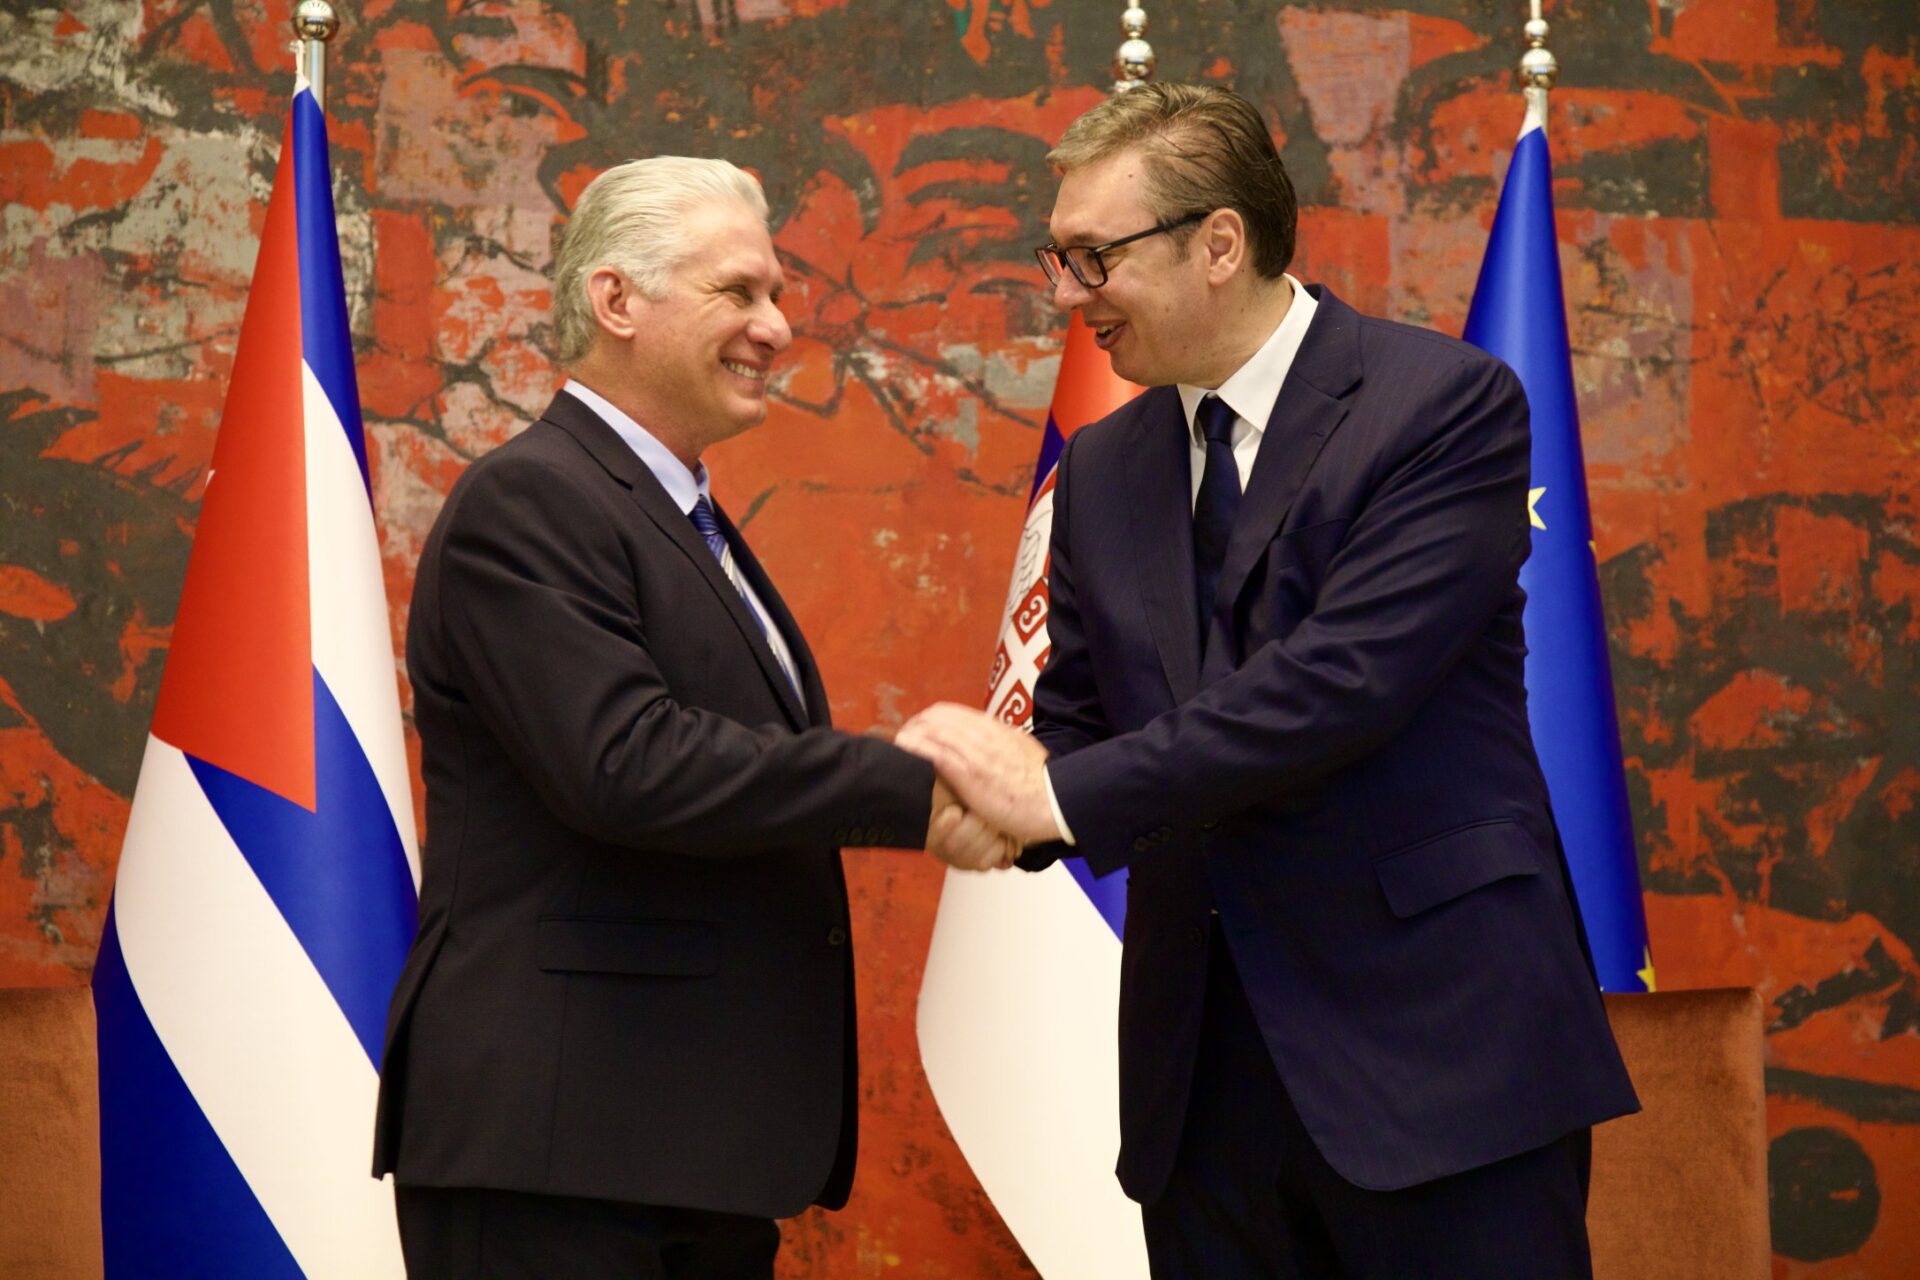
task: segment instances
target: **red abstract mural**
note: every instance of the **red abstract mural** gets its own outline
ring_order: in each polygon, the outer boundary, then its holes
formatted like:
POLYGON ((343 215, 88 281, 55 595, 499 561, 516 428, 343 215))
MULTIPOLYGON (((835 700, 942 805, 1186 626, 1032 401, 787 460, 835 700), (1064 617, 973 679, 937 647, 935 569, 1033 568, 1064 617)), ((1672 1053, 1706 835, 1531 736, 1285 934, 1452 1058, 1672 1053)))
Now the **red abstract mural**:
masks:
MULTIPOLYGON (((1660 985, 1751 984, 1766 1001, 1775 1276, 1897 1278, 1920 1272, 1920 561, 1920 19, 1912 5, 1815 0, 1579 0, 1547 5, 1563 74, 1551 117, 1562 249, 1601 572, 1660 985)), ((541 409, 553 388, 545 272, 567 203, 600 167, 647 153, 721 154, 758 172, 769 191, 795 332, 767 426, 714 452, 715 481, 808 631, 845 727, 893 724, 933 698, 975 699, 984 677, 1064 332, 1031 263, 1052 198, 1046 148, 1107 87, 1120 6, 1041 0, 657 0, 370 0, 350 7, 332 51, 329 93, 342 243, 397 647, 420 543, 459 470, 541 409)), ((97 944, 240 320, 291 75, 287 0, 23 0, 0 11, 0 984, 84 983, 97 944)), ((1523 3, 1201 0, 1152 10, 1161 76, 1230 84, 1265 109, 1303 198, 1300 273, 1372 312, 1459 332, 1522 106, 1512 82, 1523 3)), ((912 1019, 941 870, 916 854, 852 852, 865 1116, 862 1174, 849 1209, 788 1224, 783 1276, 998 1277, 1031 1273, 941 1125, 917 1059, 912 1019)))

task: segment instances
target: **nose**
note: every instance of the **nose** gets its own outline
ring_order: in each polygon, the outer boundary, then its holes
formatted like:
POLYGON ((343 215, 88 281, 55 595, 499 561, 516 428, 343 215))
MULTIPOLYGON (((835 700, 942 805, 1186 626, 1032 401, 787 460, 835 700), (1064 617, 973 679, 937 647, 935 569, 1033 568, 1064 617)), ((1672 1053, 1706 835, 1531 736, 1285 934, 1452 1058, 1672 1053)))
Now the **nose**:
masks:
POLYGON ((767 298, 758 307, 749 328, 749 336, 751 340, 777 353, 791 344, 792 336, 790 324, 776 303, 767 298))
POLYGON ((1052 296, 1053 305, 1060 311, 1069 311, 1083 305, 1092 298, 1094 292, 1080 282, 1071 272, 1063 271, 1053 287, 1052 296))

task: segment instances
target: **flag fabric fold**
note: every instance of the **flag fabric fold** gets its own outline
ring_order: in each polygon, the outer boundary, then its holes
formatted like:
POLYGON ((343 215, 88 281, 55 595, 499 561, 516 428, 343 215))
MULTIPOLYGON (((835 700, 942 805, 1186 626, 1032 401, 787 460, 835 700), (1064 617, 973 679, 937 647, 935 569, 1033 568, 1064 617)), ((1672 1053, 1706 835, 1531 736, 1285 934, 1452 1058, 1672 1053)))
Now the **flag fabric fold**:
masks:
MULTIPOLYGON (((1002 1219, 1042 1277, 1132 1280, 1148 1275, 1138 1207, 1124 1197, 1114 1173, 1119 1144, 1117 1011, 1126 886, 1124 872, 1095 881, 1080 858, 1069 858, 1038 873, 946 873, 917 1010, 921 1056, 942 1116, 1002 1219)), ((1031 727, 1033 684, 1047 657, 1047 568, 1056 464, 1068 434, 1118 408, 1141 389, 1116 377, 1077 312, 1070 324, 989 678, 986 710, 1010 725, 1031 727)))
POLYGON ((334 219, 324 116, 303 79, 296 87, 226 401, 94 977, 99 1032, 104 1240, 107 1277, 399 1277, 403 1274, 389 1186, 370 1177, 372 1130, 386 1008, 416 926, 418 857, 392 647, 334 219))
POLYGON ((1551 161, 1545 128, 1530 116, 1507 174, 1463 337, 1509 364, 1525 387, 1531 411, 1532 449, 1528 504, 1533 550, 1520 575, 1527 597, 1524 616, 1529 719, 1603 990, 1616 992, 1652 990, 1653 976, 1598 582, 1566 323, 1551 191, 1551 161))

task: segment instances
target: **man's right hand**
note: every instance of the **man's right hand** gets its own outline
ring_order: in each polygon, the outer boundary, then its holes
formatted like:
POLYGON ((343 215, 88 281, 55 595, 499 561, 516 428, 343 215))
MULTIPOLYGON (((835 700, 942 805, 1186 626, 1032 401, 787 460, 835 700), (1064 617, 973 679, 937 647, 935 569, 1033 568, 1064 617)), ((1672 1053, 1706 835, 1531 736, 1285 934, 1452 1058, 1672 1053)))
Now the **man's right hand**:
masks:
POLYGON ((926 844, 927 851, 954 868, 970 872, 1011 868, 1021 851, 1021 845, 961 806, 944 782, 936 779, 932 795, 931 813, 926 844))

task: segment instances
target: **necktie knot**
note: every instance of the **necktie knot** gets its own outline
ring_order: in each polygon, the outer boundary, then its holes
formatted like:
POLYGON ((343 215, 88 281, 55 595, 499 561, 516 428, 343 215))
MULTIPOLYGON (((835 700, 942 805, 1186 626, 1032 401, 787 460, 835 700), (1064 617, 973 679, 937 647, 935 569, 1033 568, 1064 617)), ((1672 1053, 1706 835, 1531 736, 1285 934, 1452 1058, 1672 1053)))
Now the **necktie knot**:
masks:
POLYGON ((1210 444, 1225 444, 1231 446, 1233 429, 1237 420, 1237 413, 1218 395, 1208 394, 1199 405, 1198 417, 1204 439, 1210 444))
POLYGON ((710 540, 721 533, 712 505, 707 495, 700 494, 690 513, 690 518, 697 531, 710 540))

